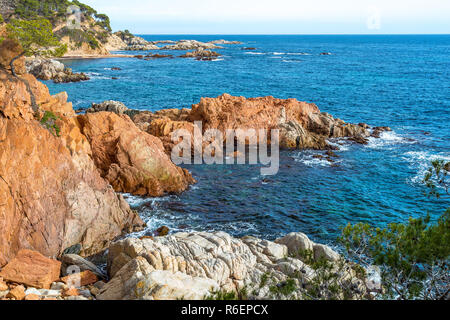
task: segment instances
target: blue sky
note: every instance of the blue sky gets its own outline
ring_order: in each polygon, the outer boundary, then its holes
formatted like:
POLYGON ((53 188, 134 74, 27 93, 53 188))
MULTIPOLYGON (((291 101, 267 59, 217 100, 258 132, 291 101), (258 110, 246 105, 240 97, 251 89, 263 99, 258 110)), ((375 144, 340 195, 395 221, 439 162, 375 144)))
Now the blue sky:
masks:
POLYGON ((450 34, 450 0, 300 0, 125 0, 81 0, 97 10, 110 16, 114 30, 129 29, 132 33, 145 34, 366 34, 443 33, 450 34))

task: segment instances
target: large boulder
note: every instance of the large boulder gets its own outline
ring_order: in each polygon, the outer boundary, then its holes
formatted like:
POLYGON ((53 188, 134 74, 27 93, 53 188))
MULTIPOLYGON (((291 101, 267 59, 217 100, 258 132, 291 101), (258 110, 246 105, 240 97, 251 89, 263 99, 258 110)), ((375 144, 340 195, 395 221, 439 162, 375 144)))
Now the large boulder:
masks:
POLYGON ((51 259, 45 257, 38 252, 24 249, 19 251, 17 255, 0 271, 0 277, 7 281, 18 283, 37 288, 49 289, 51 284, 59 279, 60 274, 61 262, 51 259))
POLYGON ((78 117, 83 133, 88 139, 92 147, 93 158, 102 176, 108 180, 116 191, 141 195, 160 196, 166 193, 179 193, 187 189, 190 184, 195 182, 188 171, 178 167, 172 162, 165 152, 162 142, 157 138, 147 133, 143 132, 125 115, 120 116, 116 114, 107 112, 84 114, 78 117))
POLYGON ((2 233, 0 240, 0 266, 4 265, 18 253, 20 249, 32 249, 52 258, 58 257, 65 249, 78 244, 82 255, 94 254, 106 248, 112 240, 123 233, 142 227, 143 223, 137 214, 131 210, 122 196, 116 194, 107 181, 100 176, 91 158, 89 142, 81 133, 75 118, 63 116, 68 112, 68 103, 63 103, 65 95, 53 97, 48 93, 48 89, 31 75, 24 75, 34 93, 37 101, 43 110, 52 109, 58 117, 57 123, 60 127, 59 136, 34 119, 30 104, 30 96, 23 82, 1 71, 0 76, 5 80, 0 82, 0 226, 2 233))

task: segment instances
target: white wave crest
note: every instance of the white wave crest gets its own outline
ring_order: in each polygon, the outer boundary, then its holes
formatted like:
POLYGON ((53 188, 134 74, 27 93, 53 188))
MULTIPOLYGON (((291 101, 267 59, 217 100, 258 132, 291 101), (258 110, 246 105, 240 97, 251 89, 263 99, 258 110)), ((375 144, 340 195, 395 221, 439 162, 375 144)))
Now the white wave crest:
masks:
POLYGON ((417 143, 417 141, 402 136, 393 131, 385 131, 380 134, 380 138, 370 137, 368 138, 369 142, 366 146, 367 148, 376 149, 380 149, 392 147, 392 146, 400 144, 413 144, 417 143))
POLYGON ((409 163, 409 167, 418 172, 415 176, 410 179, 412 183, 422 183, 425 176, 427 172, 431 165, 431 161, 439 160, 450 161, 450 153, 432 153, 428 151, 411 151, 403 154, 403 159, 409 163))

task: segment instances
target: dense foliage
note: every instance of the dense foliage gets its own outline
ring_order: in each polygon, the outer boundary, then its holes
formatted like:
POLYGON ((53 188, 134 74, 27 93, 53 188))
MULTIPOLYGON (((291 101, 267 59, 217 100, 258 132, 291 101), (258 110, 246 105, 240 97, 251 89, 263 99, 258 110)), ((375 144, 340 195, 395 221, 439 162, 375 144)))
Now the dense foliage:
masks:
MULTIPOLYGON (((98 13, 95 9, 76 0, 72 1, 64 0, 20 0, 17 4, 15 12, 15 16, 16 20, 34 21, 43 18, 49 21, 53 27, 63 24, 70 13, 69 7, 74 6, 79 7, 81 15, 80 16, 82 27, 75 29, 64 27, 54 34, 59 39, 68 36, 71 42, 74 43, 76 48, 80 48, 86 42, 92 49, 96 49, 100 47, 100 42, 105 44, 112 30, 110 24, 110 20, 108 16, 104 14, 98 13)), ((62 50, 61 49, 57 51, 58 55, 62 50)))
POLYGON ((60 44, 58 39, 53 35, 51 23, 47 19, 41 18, 37 19, 29 20, 22 20, 12 19, 8 25, 7 24, 8 37, 18 41, 21 45, 23 49, 22 55, 31 56, 31 55, 48 56, 63 55, 68 48, 60 44))
POLYGON ((66 0, 19 0, 15 12, 18 18, 25 19, 34 19, 38 17, 43 17, 51 20, 55 17, 61 17, 65 15, 67 11, 67 9, 72 3, 66 0))

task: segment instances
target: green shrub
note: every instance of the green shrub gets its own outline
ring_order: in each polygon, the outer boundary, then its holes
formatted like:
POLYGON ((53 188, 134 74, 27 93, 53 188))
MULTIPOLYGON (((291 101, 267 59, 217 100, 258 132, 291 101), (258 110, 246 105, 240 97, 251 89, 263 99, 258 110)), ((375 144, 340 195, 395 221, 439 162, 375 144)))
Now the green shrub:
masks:
POLYGON ((60 129, 58 125, 56 125, 56 121, 58 120, 58 117, 53 113, 49 111, 45 111, 44 115, 40 122, 41 124, 55 136, 60 136, 60 129))

